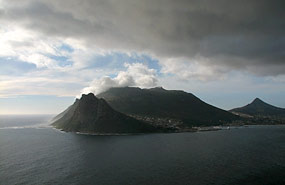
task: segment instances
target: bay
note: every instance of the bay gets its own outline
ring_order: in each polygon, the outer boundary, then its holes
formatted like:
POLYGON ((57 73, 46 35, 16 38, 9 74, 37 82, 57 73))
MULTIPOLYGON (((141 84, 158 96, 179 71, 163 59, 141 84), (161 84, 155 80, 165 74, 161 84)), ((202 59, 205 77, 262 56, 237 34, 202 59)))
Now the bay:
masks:
POLYGON ((54 129, 48 125, 48 121, 51 117, 50 115, 26 116, 2 116, 0 118, 0 184, 6 185, 23 184, 72 184, 76 185, 83 184, 115 185, 152 184, 158 185, 175 184, 191 184, 195 185, 222 184, 240 185, 249 184, 254 185, 285 184, 285 126, 253 126, 234 128, 229 130, 189 133, 153 134, 118 136, 94 136, 62 132, 54 129))

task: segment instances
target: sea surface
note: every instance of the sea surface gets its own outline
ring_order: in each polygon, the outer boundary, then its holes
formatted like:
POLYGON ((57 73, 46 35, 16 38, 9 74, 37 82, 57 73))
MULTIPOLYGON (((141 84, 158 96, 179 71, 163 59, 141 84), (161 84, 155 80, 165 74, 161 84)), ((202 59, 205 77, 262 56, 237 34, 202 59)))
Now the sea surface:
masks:
POLYGON ((24 184, 33 185, 87 185, 91 184, 100 185, 179 185, 281 185, 285 184, 285 126, 254 126, 234 128, 226 130, 190 133, 152 134, 121 136, 94 136, 62 132, 52 128, 47 124, 51 117, 46 115, 36 116, 1 116, 0 117, 0 185, 24 184))

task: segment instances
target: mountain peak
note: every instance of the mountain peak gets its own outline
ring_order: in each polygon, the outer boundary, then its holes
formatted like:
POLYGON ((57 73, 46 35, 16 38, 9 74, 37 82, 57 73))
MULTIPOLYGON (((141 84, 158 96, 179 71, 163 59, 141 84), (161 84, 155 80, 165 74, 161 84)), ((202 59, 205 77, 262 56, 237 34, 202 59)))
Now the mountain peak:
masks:
POLYGON ((257 98, 256 98, 251 102, 254 103, 264 103, 261 99, 257 98))
POLYGON ((97 100, 98 99, 93 93, 89 93, 87 94, 82 94, 82 98, 81 96, 80 100, 85 100, 83 99, 89 100, 93 100, 91 99, 97 100))
POLYGON ((167 91, 161 86, 157 86, 159 87, 150 88, 149 90, 158 91, 167 91))
POLYGON ((103 99, 99 99, 92 93, 87 94, 83 94, 80 100, 76 99, 75 103, 68 108, 63 112, 56 116, 52 124, 54 127, 67 131, 79 132, 94 133, 140 133, 153 132, 157 130, 156 128, 126 115, 116 111, 103 99))
POLYGON ((246 114, 253 116, 255 115, 262 116, 274 116, 285 117, 285 109, 277 107, 276 107, 265 102, 258 98, 255 98, 251 103, 243 107, 236 108, 231 110, 231 112, 236 112, 246 114))

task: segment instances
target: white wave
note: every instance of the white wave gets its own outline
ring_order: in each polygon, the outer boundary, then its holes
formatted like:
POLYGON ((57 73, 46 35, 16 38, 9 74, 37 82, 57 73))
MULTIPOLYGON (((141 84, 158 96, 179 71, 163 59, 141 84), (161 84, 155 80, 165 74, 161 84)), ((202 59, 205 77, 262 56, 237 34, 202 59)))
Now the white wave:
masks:
POLYGON ((25 129, 29 128, 38 129, 44 129, 49 128, 52 126, 45 124, 36 124, 34 125, 17 126, 4 127, 0 127, 0 130, 11 129, 25 129))
POLYGON ((50 126, 52 129, 58 132, 63 133, 68 133, 64 131, 56 128, 52 126, 50 126))

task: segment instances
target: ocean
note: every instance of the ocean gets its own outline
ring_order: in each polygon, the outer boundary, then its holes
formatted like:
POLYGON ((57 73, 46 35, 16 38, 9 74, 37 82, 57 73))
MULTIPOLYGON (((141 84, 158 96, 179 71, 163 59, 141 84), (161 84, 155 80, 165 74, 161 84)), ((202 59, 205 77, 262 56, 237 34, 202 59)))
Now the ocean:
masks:
POLYGON ((34 185, 136 185, 238 185, 280 185, 285 184, 285 126, 253 126, 233 128, 225 130, 190 133, 153 134, 115 136, 95 136, 61 132, 49 126, 50 115, 27 116, 2 116, 0 118, 0 185, 23 185, 21 184, 34 185))

